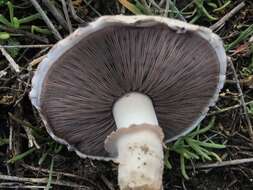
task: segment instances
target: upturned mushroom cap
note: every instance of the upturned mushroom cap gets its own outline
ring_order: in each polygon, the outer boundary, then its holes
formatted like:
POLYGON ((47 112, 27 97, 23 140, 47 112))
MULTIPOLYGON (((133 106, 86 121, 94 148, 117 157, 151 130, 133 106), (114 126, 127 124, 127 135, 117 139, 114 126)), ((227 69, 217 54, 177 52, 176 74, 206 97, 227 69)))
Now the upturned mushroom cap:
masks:
POLYGON ((153 16, 104 16, 91 23, 87 27, 77 29, 74 33, 57 43, 51 50, 39 66, 32 81, 32 89, 30 96, 33 105, 37 108, 50 135, 59 142, 67 145, 71 149, 75 150, 79 156, 101 159, 115 159, 105 151, 104 144, 105 138, 117 129, 112 114, 113 103, 125 94, 131 92, 139 92, 148 95, 152 100, 160 126, 165 134, 165 142, 171 141, 193 129, 205 116, 210 106, 214 105, 225 79, 226 65, 226 57, 222 42, 219 37, 206 28, 171 19, 153 16))

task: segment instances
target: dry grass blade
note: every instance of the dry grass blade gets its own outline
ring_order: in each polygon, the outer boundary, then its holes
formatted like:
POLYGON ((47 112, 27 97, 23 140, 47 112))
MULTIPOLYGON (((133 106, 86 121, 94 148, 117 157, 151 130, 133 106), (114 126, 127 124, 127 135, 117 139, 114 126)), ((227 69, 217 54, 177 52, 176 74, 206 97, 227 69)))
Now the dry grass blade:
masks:
POLYGON ((248 114, 247 108, 245 104, 245 101, 243 93, 240 85, 240 81, 239 80, 234 66, 232 62, 231 58, 228 58, 229 63, 233 73, 235 81, 236 81, 237 88, 239 93, 239 95, 245 116, 246 121, 248 126, 248 132, 251 139, 253 142, 253 133, 252 124, 248 114))
POLYGON ((10 33, 17 34, 21 34, 28 38, 44 43, 48 43, 48 39, 44 37, 36 35, 32 33, 22 30, 14 28, 9 27, 2 25, 0 25, 0 30, 2 30, 10 33))
POLYGON ((33 5, 37 11, 41 14, 41 16, 47 25, 52 31, 56 39, 58 40, 62 39, 62 37, 51 21, 43 10, 39 4, 36 0, 30 0, 33 5))
POLYGON ((0 44, 0 49, 2 54, 6 59, 9 63, 11 67, 16 73, 20 73, 20 68, 19 66, 10 55, 0 44))
MULTIPOLYGON (((215 111, 208 113, 207 116, 210 116, 223 113, 234 109, 240 108, 242 105, 240 104, 239 104, 232 106, 228 107, 215 111)), ((245 103, 246 106, 252 104, 253 104, 253 100, 245 103)))
POLYGON ((68 30, 68 27, 66 22, 62 14, 58 8, 54 5, 55 3, 49 0, 45 0, 43 1, 42 1, 46 7, 47 7, 50 12, 61 26, 66 30, 68 30))
POLYGON ((240 159, 225 161, 215 163, 207 164, 203 164, 195 166, 196 169, 213 168, 221 167, 230 166, 242 164, 252 163, 253 162, 253 158, 243 158, 245 159, 240 159))
MULTIPOLYGON (((48 182, 48 178, 35 178, 19 177, 15 176, 1 175, 0 173, 0 180, 7 181, 25 182, 26 182, 38 184, 47 184, 48 182)), ((51 184, 56 185, 69 187, 74 188, 81 188, 86 189, 88 190, 87 186, 79 185, 72 182, 65 181, 61 180, 53 180, 52 179, 51 184)))
POLYGON ((44 48, 51 47, 54 45, 52 44, 36 44, 34 45, 4 45, 0 46, 1 47, 6 48, 4 49, 19 48, 44 48))
POLYGON ((77 15, 75 9, 73 5, 72 0, 68 0, 68 3, 71 15, 76 22, 81 23, 85 23, 85 21, 77 15))
POLYGON ((242 2, 239 4, 228 13, 218 21, 214 24, 211 27, 210 25, 210 29, 215 30, 223 26, 225 23, 226 22, 238 12, 245 6, 245 2, 242 2))
POLYGON ((142 13, 135 5, 131 3, 127 0, 119 0, 120 3, 130 11, 135 14, 138 15, 138 14, 142 14, 142 13))
POLYGON ((66 2, 65 0, 61 0, 62 5, 64 14, 66 19, 67 24, 69 32, 72 33, 73 31, 72 24, 69 16, 67 7, 66 2))
POLYGON ((1 183, 0 186, 1 189, 36 189, 34 190, 41 189, 45 189, 45 186, 33 185, 25 185, 21 183, 11 182, 7 183, 1 183))
POLYGON ((47 190, 51 189, 52 177, 54 162, 54 158, 52 158, 51 162, 49 175, 48 180, 47 186, 46 186, 45 190, 47 190))

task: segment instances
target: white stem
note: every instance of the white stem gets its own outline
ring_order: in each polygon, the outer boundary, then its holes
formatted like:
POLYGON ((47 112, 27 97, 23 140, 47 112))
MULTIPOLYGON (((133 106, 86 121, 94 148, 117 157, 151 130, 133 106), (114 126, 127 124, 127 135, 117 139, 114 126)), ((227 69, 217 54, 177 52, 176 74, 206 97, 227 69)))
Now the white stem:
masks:
POLYGON ((106 145, 109 151, 118 153, 118 157, 117 162, 119 163, 118 174, 118 182, 121 190, 162 190, 163 160, 163 149, 162 145, 163 135, 162 130, 158 127, 158 122, 152 102, 148 96, 134 92, 125 95, 116 102, 113 108, 113 114, 118 130, 108 138, 106 145))
POLYGON ((158 121, 155 112, 151 99, 147 96, 143 94, 134 92, 127 94, 120 98, 114 105, 113 109, 113 113, 117 128, 126 128, 133 124, 137 124, 136 125, 145 123, 158 126, 158 121))
POLYGON ((118 182, 121 190, 162 190, 163 161, 163 149, 161 139, 154 131, 147 129, 143 129, 143 130, 133 133, 122 135, 118 141, 117 148, 118 146, 118 160, 119 164, 118 171, 118 182))

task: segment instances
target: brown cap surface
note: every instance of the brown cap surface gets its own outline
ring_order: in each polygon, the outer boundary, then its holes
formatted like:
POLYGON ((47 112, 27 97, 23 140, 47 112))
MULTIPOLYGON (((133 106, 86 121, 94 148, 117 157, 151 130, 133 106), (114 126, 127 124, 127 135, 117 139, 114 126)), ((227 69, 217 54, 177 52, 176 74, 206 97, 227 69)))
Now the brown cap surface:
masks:
POLYGON ((148 95, 152 100, 160 126, 163 130, 167 141, 176 138, 197 125, 205 115, 209 106, 213 105, 224 82, 226 62, 224 58, 225 53, 219 38, 207 29, 172 20, 159 17, 132 17, 133 21, 124 21, 124 16, 120 16, 118 20, 112 17, 105 17, 94 22, 84 29, 80 29, 64 40, 59 43, 52 49, 47 58, 38 69, 33 80, 33 88, 30 96, 33 103, 39 110, 50 134, 57 140, 68 145, 75 150, 82 156, 99 157, 110 157, 104 148, 104 141, 116 128, 112 112, 112 108, 115 101, 126 93, 133 92, 138 92, 148 95))

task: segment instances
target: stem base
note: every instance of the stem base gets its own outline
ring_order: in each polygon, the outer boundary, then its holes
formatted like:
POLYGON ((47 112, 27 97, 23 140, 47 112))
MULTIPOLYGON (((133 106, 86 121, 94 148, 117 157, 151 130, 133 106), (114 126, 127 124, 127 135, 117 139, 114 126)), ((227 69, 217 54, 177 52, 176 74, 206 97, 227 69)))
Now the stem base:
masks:
POLYGON ((116 161, 119 163, 118 170, 118 182, 121 190, 162 190, 162 182, 163 168, 164 164, 163 161, 164 157, 162 144, 163 134, 161 128, 157 126, 145 124, 139 125, 133 125, 128 128, 123 128, 119 129, 109 137, 109 139, 106 143, 108 149, 110 144, 115 144, 116 146, 118 156, 116 161))

